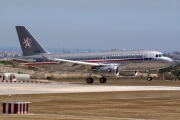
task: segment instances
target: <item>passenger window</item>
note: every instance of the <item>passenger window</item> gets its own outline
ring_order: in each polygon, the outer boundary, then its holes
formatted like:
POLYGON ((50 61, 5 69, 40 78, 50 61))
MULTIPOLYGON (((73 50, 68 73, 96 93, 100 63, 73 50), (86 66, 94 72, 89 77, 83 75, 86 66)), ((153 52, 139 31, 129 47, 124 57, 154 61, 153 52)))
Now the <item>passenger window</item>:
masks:
POLYGON ((158 54, 156 54, 156 57, 158 57, 158 54))
POLYGON ((160 55, 159 53, 159 57, 162 57, 161 53, 160 55))

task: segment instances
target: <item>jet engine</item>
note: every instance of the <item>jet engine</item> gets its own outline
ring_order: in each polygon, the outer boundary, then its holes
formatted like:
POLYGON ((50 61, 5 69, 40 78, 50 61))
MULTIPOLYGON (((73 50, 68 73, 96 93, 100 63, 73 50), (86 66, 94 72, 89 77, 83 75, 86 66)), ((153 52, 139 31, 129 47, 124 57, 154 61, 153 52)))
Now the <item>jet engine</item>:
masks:
POLYGON ((118 67, 116 66, 102 66, 104 67, 100 67, 97 74, 99 74, 105 77, 115 77, 119 75, 118 67))
POLYGON ((137 76, 138 75, 138 71, 121 71, 120 74, 122 76, 137 76))

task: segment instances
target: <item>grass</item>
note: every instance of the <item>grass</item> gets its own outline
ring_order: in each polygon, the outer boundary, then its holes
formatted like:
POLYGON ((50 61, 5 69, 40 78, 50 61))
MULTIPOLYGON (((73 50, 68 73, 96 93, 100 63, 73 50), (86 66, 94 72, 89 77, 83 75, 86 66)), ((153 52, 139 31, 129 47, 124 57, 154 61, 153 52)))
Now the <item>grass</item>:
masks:
MULTIPOLYGON (((15 119, 19 120, 20 119, 35 119, 39 120, 40 119, 47 120, 51 119, 55 120, 62 119, 75 119, 80 120, 89 119, 87 120, 96 119, 98 120, 103 119, 123 119, 127 118, 134 119, 176 119, 180 118, 180 104, 179 99, 180 101, 179 91, 137 91, 135 92, 116 92, 94 93, 85 93, 63 94, 50 94, 28 95, 22 95, 4 96, 0 96, 2 101, 9 101, 13 100, 18 101, 28 101, 33 102, 29 106, 29 114, 23 115, 13 115, 1 114, 0 117, 1 120, 15 119)), ((2 109, 0 112, 2 113, 2 109)))
MULTIPOLYGON (((0 120, 33 120, 31 119, 38 120, 62 120, 67 119, 72 120, 108 120, 137 119, 163 119, 167 120, 172 119, 180 119, 180 91, 131 91, 127 92, 117 92, 83 93, 76 93, 42 94, 14 95, 10 96, 6 95, 0 95, 0 101, 24 101, 33 102, 29 106, 29 113, 22 115, 18 115, 0 114, 0 120)), ((145 85, 149 86, 153 85, 176 86, 180 86, 180 81, 169 81, 155 80, 150 82, 145 80, 135 80, 137 79, 125 80, 110 79, 107 83, 101 85, 145 85)), ((84 80, 60 80, 57 82, 68 82, 75 83, 86 84, 84 80)), ((95 84, 100 84, 96 79, 95 84)), ((2 109, 0 109, 0 113, 2 113, 2 109)))

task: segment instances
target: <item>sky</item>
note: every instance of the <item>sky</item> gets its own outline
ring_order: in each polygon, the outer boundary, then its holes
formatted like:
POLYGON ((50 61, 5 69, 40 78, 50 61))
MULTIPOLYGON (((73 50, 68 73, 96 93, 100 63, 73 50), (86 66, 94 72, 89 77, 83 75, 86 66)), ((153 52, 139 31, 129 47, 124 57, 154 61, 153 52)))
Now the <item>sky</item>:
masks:
POLYGON ((88 49, 100 49, 109 50, 112 48, 132 50, 143 49, 165 51, 171 51, 180 50, 180 0, 0 0, 0 48, 7 47, 16 47, 20 48, 16 31, 14 26, 25 26, 41 44, 46 48, 59 48, 88 49))

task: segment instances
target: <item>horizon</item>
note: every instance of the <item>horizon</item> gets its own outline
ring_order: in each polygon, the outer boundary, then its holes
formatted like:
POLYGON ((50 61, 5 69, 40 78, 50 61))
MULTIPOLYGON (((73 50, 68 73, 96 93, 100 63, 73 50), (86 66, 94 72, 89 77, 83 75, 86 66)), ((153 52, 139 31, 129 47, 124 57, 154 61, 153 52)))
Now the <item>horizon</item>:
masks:
MULTIPOLYGON (((86 49, 80 48, 79 47, 78 52, 76 48, 65 48, 64 46, 64 50, 63 52, 63 48, 44 48, 49 52, 50 52, 54 53, 52 52, 59 53, 57 52, 61 53, 65 52, 69 53, 68 52, 72 53, 81 52, 89 52, 90 49, 90 53, 91 52, 108 52, 113 50, 111 49, 115 49, 117 48, 107 49, 91 49, 92 48, 88 49, 90 48, 86 49)), ((22 52, 21 47, 4 47, 0 46, 0 52, 4 51, 9 52, 22 52)), ((165 53, 172 53, 177 51, 179 50, 171 51, 162 51, 155 49, 157 50, 153 49, 117 49, 117 51, 124 51, 133 50, 131 51, 136 50, 150 50, 159 51, 165 53)))
POLYGON ((93 1, 76 0, 78 1, 70 0, 55 0, 51 1, 47 0, 36 0, 36 2, 29 0, 2 0, 0 6, 1 21, 0 24, 0 39, 4 47, 19 47, 18 37, 15 28, 17 25, 25 26, 44 48, 57 48, 61 47, 77 49, 104 49, 110 50, 111 48, 124 49, 128 50, 131 49, 135 50, 138 49, 146 49, 164 51, 173 51, 180 50, 179 46, 180 42, 180 17, 179 13, 180 9, 180 1, 176 0, 163 0, 153 1, 135 0, 137 1, 129 0, 99 0, 93 1))

